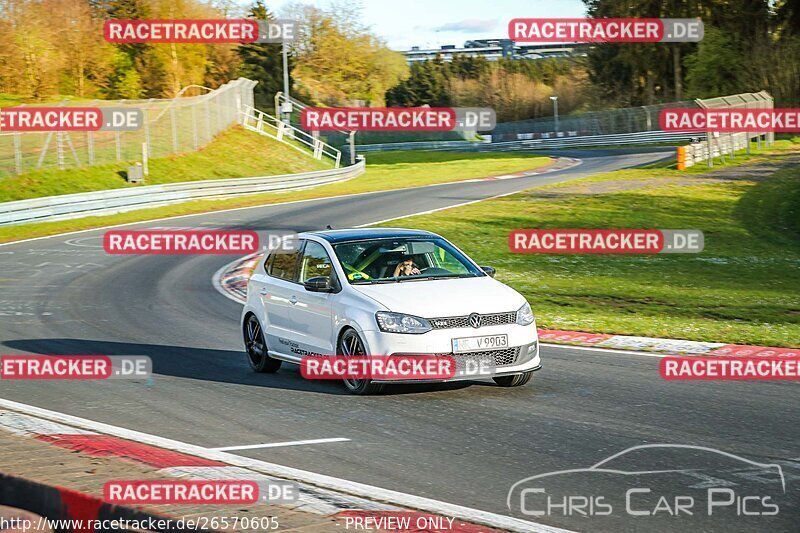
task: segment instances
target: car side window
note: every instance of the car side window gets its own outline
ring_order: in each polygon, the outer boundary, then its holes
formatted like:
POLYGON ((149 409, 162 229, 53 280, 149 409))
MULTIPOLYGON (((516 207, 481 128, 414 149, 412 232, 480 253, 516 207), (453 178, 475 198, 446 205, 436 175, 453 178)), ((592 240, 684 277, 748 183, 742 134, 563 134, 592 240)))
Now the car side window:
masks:
POLYGON ((275 253, 271 254, 265 259, 263 268, 266 273, 270 273, 272 263, 274 259, 275 253))
POLYGON ((303 283, 309 279, 316 277, 325 277, 332 278, 333 269, 331 260, 328 254, 322 245, 316 242, 308 241, 305 247, 301 261, 300 276, 300 282, 303 283))
POLYGON ((300 246, 295 249, 290 251, 278 249, 272 252, 265 265, 267 272, 270 276, 289 281, 297 281, 297 272, 298 260, 300 253, 300 246))

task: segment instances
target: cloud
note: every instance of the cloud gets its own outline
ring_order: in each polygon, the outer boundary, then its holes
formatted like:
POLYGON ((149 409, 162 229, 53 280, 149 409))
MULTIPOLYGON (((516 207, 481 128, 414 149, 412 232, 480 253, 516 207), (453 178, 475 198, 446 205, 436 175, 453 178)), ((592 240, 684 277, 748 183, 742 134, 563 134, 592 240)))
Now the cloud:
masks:
POLYGON ((487 32, 492 31, 496 28, 498 23, 497 19, 468 19, 449 23, 433 28, 436 31, 442 31, 466 33, 483 32, 487 32))

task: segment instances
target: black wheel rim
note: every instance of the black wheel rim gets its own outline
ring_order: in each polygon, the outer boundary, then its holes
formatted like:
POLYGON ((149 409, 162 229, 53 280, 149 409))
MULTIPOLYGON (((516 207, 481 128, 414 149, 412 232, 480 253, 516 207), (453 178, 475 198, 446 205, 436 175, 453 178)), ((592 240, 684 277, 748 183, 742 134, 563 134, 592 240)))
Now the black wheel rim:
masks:
MULTIPOLYGON (((352 331, 349 331, 342 337, 340 349, 341 355, 346 357, 361 356, 366 355, 362 342, 358 334, 352 331)), ((360 388, 365 381, 362 379, 351 378, 347 379, 344 379, 345 384, 350 388, 354 390, 360 388)))
POLYGON ((251 316, 246 325, 245 332, 245 336, 246 350, 251 363, 256 367, 260 365, 266 356, 266 352, 260 324, 256 318, 251 316))

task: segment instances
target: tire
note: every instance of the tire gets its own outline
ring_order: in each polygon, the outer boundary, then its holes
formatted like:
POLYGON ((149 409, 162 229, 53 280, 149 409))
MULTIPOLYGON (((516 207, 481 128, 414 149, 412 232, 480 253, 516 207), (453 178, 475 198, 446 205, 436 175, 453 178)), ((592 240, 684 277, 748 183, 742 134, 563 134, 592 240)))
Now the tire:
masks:
POLYGON ((534 371, 529 371, 523 373, 506 376, 494 377, 493 379, 498 386, 505 387, 517 387, 525 385, 531 380, 534 371))
POLYGON ((243 333, 248 362, 254 371, 260 373, 275 373, 281 366, 282 362, 269 356, 261 325, 257 318, 251 314, 245 322, 243 333))
MULTIPOLYGON (((363 341, 357 332, 351 328, 347 328, 341 335, 337 347, 337 354, 345 356, 366 355, 363 341)), ((376 384, 367 379, 345 379, 343 381, 347 389, 352 393, 358 395, 368 395, 380 393, 383 389, 383 384, 376 384)))

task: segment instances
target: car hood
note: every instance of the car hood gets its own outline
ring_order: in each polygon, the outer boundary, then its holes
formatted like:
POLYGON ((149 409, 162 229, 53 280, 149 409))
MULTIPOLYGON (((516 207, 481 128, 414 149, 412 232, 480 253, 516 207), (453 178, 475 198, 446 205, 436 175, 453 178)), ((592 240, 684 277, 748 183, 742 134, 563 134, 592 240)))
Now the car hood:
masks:
POLYGON ((390 311, 430 318, 467 315, 474 312, 483 314, 516 311, 525 303, 525 299, 518 292, 504 284, 488 276, 473 278, 410 281, 369 285, 352 285, 352 288, 383 305, 390 311))

